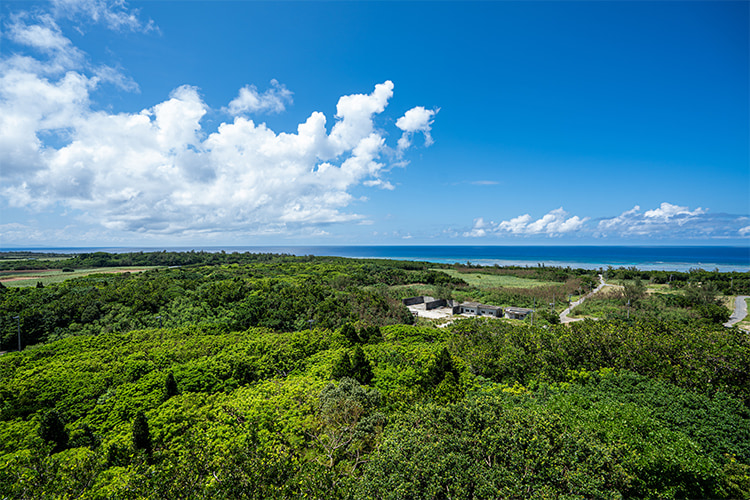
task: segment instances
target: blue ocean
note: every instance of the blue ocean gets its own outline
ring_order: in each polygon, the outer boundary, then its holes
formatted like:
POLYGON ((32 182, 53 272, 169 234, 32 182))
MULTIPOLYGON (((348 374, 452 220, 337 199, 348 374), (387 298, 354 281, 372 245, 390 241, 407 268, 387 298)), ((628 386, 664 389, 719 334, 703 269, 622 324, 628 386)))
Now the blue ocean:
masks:
POLYGON ((420 261, 443 263, 468 263, 489 266, 493 265, 536 266, 540 265, 592 269, 612 267, 634 267, 644 270, 686 271, 698 268, 709 270, 750 272, 750 247, 720 246, 469 246, 403 246, 267 246, 139 248, 39 248, 15 249, 22 250, 74 253, 101 251, 116 253, 139 251, 183 251, 284 253, 295 255, 336 256, 358 258, 373 258, 420 261))

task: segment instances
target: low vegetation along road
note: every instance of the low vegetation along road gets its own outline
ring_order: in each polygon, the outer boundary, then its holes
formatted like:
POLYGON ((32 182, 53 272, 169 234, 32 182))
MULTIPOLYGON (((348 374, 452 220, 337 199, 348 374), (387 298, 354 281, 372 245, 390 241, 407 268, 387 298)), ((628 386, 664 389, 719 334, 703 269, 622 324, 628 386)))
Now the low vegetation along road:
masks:
POLYGON ((735 299, 735 306, 734 311, 727 322, 723 326, 730 327, 739 322, 743 320, 747 315, 747 304, 746 299, 750 298, 750 296, 746 296, 737 296, 735 299))

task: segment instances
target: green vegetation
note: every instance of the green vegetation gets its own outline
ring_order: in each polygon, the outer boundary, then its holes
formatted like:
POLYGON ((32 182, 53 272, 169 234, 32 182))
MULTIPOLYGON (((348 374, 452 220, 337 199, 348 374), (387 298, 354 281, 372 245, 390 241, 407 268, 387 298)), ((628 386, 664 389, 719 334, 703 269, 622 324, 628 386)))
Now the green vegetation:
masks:
POLYGON ((717 284, 713 281, 683 285, 677 288, 653 288, 638 278, 621 281, 622 286, 608 288, 590 298, 573 310, 572 316, 617 319, 639 318, 656 321, 669 321, 687 323, 704 323, 720 325, 728 320, 731 312, 726 306, 726 300, 720 295, 717 284))
POLYGON ((666 284, 675 289, 682 289, 691 285, 707 284, 711 283, 719 293, 726 295, 737 295, 750 294, 750 273, 709 271, 701 269, 692 269, 687 272, 659 271, 651 271, 639 270, 635 267, 614 269, 610 267, 604 274, 608 282, 616 283, 638 279, 655 284, 666 284))
MULTIPOLYGON (((750 336, 736 328, 729 329, 693 312, 719 295, 687 287, 665 299, 634 284, 630 300, 639 302, 630 317, 541 326, 483 318, 459 320, 445 329, 416 325, 397 297, 407 287, 425 286, 455 295, 498 297, 517 286, 480 288, 431 264, 281 256, 243 257, 243 262, 204 263, 127 275, 98 274, 38 288, 0 288, 4 347, 15 346, 15 315, 20 315, 26 349, 0 356, 0 498, 82 498, 86 499, 205 498, 749 498, 750 491, 750 336), (645 315, 651 300, 674 300, 675 318, 645 315)), ((512 268, 519 278, 549 282, 527 292, 587 279, 591 274, 545 270, 547 277, 512 268)), ((489 268, 486 275, 501 276, 505 270, 489 268)), ((618 305, 624 295, 605 299, 618 305)))

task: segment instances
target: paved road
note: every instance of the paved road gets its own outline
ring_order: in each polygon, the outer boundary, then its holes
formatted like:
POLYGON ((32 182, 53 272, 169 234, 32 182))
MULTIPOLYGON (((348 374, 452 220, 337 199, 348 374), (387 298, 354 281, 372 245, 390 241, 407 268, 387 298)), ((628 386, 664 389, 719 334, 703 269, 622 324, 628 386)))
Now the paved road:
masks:
POLYGON ((600 273, 599 277, 600 281, 600 285, 588 294, 580 298, 579 300, 572 302, 570 306, 563 311, 560 315, 560 323, 569 323, 575 321, 579 321, 583 318, 572 318, 568 317, 573 308, 581 304, 587 298, 601 290, 603 287, 607 286, 604 280, 602 275, 600 273))
POLYGON ((729 327, 743 320, 747 315, 747 306, 746 299, 750 298, 750 296, 737 296, 735 300, 735 307, 734 311, 727 322, 723 326, 729 327))

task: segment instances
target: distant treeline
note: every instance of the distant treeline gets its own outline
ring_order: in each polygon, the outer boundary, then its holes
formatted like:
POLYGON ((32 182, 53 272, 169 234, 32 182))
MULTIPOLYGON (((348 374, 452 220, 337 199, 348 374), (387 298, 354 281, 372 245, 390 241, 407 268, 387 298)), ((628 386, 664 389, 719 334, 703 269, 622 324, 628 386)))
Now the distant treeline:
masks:
POLYGON ((14 260, 7 260, 0 262, 0 270, 34 270, 66 267, 64 268, 80 269, 100 267, 157 266, 216 265, 240 263, 262 262, 290 255, 267 253, 236 253, 195 251, 181 252, 140 252, 118 253, 97 252, 76 254, 58 254, 15 252, 1 253, 2 257, 14 260), (69 257, 61 260, 60 257, 69 257))
POLYGON ((259 326, 284 331, 300 330, 311 325, 334 328, 348 322, 375 324, 412 323, 413 317, 397 298, 391 297, 386 290, 367 288, 422 283, 454 287, 466 285, 463 281, 436 270, 426 269, 427 264, 346 259, 335 257, 295 257, 287 255, 262 254, 168 253, 157 252, 145 254, 84 254, 63 263, 67 267, 73 261, 81 267, 93 267, 153 265, 170 266, 141 273, 96 274, 45 287, 12 288, 0 287, 0 350, 16 347, 18 321, 21 328, 23 345, 31 345, 72 335, 131 330, 162 325, 178 326, 189 323, 221 325, 233 331, 259 326), (220 264, 205 264, 218 259, 220 264))
POLYGON ((635 267, 621 268, 608 268, 606 272, 606 279, 611 280, 633 280, 638 279, 657 284, 669 284, 674 288, 682 289, 691 284, 705 284, 712 283, 720 293, 728 295, 737 294, 750 294, 750 272, 720 272, 716 270, 691 269, 687 272, 666 271, 658 270, 640 270, 635 267))

